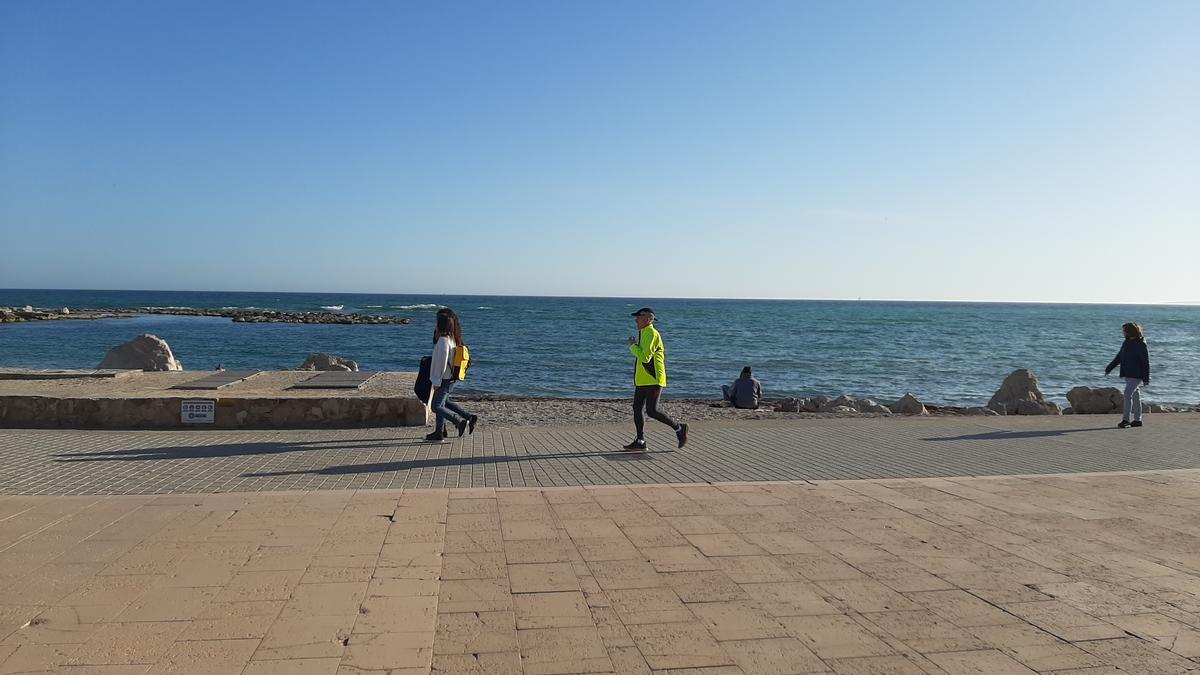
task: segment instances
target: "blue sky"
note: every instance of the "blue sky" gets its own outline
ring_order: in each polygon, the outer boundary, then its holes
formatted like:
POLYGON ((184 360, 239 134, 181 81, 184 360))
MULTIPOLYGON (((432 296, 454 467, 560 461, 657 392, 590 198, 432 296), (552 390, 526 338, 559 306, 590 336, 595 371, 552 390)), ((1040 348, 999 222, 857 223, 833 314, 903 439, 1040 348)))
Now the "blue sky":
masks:
POLYGON ((71 2, 10 0, 0 4, 0 249, 0 287, 740 297, 1149 302, 1200 301, 1200 2, 607 2, 529 3, 71 2))

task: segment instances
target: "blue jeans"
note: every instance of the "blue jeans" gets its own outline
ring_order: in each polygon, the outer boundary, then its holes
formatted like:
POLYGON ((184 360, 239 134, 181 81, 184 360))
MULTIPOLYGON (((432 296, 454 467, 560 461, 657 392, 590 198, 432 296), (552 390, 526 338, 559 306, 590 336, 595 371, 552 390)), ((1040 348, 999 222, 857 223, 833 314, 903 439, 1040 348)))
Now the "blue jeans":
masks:
POLYGON ((470 414, 449 398, 456 380, 443 380, 433 393, 431 407, 436 415, 435 431, 444 432, 447 418, 456 426, 462 421, 469 418, 470 414))
POLYGON ((1142 416, 1142 407, 1140 397, 1140 391, 1141 381, 1136 378, 1124 378, 1125 384, 1123 407, 1123 419, 1127 421, 1140 421, 1142 416), (1131 418, 1131 412, 1134 416, 1131 418))

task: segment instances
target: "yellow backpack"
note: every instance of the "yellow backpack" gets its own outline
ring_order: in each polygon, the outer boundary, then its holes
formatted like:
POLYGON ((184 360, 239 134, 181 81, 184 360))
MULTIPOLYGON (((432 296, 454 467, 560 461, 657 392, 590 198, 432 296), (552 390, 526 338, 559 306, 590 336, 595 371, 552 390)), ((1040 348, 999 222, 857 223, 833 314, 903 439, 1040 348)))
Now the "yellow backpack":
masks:
POLYGON ((462 345, 457 347, 451 360, 452 370, 452 375, 454 380, 465 380, 470 363, 470 353, 467 345, 462 345))

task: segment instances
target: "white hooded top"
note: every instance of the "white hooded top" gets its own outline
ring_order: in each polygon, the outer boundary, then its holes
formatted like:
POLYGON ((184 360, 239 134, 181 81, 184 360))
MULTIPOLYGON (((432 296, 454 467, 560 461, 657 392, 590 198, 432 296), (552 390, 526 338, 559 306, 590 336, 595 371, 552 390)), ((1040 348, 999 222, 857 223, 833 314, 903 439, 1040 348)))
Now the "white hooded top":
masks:
POLYGON ((453 339, 447 336, 441 336, 435 345, 432 354, 430 368, 430 380, 436 388, 445 379, 451 379, 453 372, 450 361, 457 345, 453 339))

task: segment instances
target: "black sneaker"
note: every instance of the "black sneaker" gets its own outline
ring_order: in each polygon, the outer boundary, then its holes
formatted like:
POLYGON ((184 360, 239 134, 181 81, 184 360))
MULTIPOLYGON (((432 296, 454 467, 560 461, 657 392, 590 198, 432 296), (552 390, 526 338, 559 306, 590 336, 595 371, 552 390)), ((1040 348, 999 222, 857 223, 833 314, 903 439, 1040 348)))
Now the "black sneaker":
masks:
POLYGON ((430 442, 441 443, 445 437, 444 432, 436 430, 424 436, 424 441, 430 442))
POLYGON ((473 434, 474 429, 479 419, 478 415, 471 415, 468 420, 468 433, 473 434))
POLYGON ((1143 425, 1142 421, 1138 420, 1136 420, 1130 423, 1131 428, 1132 427, 1142 427, 1143 425))
POLYGON ((1123 429, 1127 428, 1131 426, 1130 422, 1126 420, 1122 420, 1117 426, 1118 428, 1123 429))
POLYGON ((678 441, 678 448, 683 449, 688 441, 688 426, 686 423, 682 423, 676 433, 678 441))
POLYGON ((647 446, 645 439, 637 439, 622 448, 627 451, 642 451, 646 450, 647 446))
POLYGON ((466 432, 468 424, 468 420, 462 418, 455 426, 457 430, 459 437, 462 437, 466 432))

